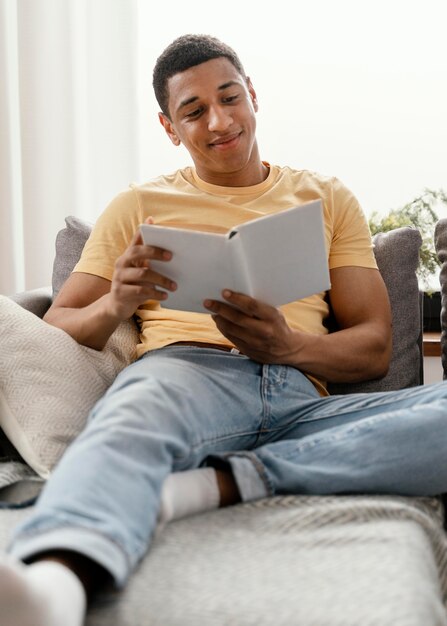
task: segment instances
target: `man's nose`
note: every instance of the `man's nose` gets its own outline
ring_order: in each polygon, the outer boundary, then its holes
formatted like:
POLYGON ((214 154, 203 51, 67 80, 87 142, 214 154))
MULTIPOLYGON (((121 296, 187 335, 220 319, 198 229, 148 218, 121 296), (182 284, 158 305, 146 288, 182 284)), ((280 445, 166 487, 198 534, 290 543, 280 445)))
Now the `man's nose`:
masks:
POLYGON ((213 107, 209 109, 208 125, 209 131, 222 131, 227 129, 231 125, 233 121, 232 117, 229 113, 229 110, 223 107, 213 107))

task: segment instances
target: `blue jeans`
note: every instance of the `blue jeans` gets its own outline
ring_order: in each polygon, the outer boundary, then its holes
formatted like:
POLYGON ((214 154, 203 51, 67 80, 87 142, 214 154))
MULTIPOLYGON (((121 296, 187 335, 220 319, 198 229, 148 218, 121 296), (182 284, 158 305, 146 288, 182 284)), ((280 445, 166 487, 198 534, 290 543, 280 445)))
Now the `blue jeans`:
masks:
POLYGON ((30 518, 17 528, 10 551, 21 560, 46 550, 63 549, 78 551, 99 563, 110 572, 118 586, 122 586, 147 549, 156 524, 162 483, 170 472, 223 463, 231 467, 243 501, 279 494, 378 493, 424 496, 447 492, 447 384, 441 383, 394 392, 359 394, 322 398, 304 375, 292 367, 259 364, 244 356, 206 348, 173 346, 150 352, 124 370, 92 411, 86 428, 66 452, 43 491, 30 518))

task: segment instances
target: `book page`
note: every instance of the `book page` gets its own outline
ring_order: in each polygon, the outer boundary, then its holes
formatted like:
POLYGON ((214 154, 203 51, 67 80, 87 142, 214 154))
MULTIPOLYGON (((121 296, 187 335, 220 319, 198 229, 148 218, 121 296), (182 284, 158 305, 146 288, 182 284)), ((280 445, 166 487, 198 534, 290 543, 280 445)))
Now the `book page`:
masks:
POLYGON ((174 257, 169 262, 151 261, 151 266, 158 272, 177 282, 178 287, 175 292, 168 292, 168 299, 160 303, 165 308, 205 313, 210 312, 202 306, 203 300, 207 298, 222 300, 221 292, 225 287, 232 288, 232 268, 227 249, 231 241, 226 235, 153 225, 144 224, 140 226, 144 242, 149 245, 159 246, 172 252, 174 257))
POLYGON ((247 269, 250 279, 250 295, 273 306, 278 306, 330 289, 330 284, 327 255, 325 242, 321 200, 317 200, 245 223, 238 228, 247 264, 247 269))

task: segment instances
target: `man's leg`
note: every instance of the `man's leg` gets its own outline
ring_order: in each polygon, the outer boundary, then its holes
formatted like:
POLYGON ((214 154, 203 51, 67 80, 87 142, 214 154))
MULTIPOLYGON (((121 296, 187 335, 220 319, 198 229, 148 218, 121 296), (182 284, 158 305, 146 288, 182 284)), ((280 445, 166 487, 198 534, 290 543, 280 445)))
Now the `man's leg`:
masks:
POLYGON ((302 376, 299 372, 289 373, 291 385, 277 385, 280 368, 276 366, 265 366, 264 388, 269 390, 269 420, 265 422, 255 450, 214 455, 209 462, 213 465, 217 461, 227 463, 235 478, 242 501, 275 494, 381 493, 415 496, 429 496, 447 492, 447 384, 441 383, 394 392, 361 394, 325 398, 296 406, 293 399, 293 379, 302 376))
MULTIPOLYGON (((259 397, 261 366, 221 351, 183 348, 167 348, 149 355, 125 370, 93 411, 86 429, 67 451, 45 488, 32 515, 16 532, 11 548, 12 555, 21 561, 53 560, 75 572, 88 589, 84 574, 94 562, 99 572, 106 572, 118 586, 123 585, 132 569, 144 554, 156 524, 162 485, 168 473, 197 467, 208 454, 225 450, 252 448, 255 444, 262 419, 262 403, 259 397)), ((2 625, 8 623, 0 612, 2 625)))

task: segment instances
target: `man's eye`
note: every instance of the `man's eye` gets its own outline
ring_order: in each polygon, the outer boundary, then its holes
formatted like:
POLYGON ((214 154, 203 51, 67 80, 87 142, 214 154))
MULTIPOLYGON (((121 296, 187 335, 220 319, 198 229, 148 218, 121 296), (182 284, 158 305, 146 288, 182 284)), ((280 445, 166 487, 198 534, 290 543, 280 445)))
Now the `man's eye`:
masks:
POLYGON ((186 115, 187 118, 194 118, 199 116, 202 111, 202 109, 197 109, 187 114, 186 115))
POLYGON ((230 103, 236 100, 237 100, 238 96, 236 95, 232 95, 234 96, 229 96, 223 99, 223 102, 226 103, 230 103))

